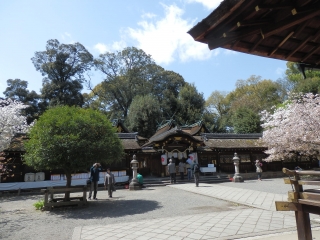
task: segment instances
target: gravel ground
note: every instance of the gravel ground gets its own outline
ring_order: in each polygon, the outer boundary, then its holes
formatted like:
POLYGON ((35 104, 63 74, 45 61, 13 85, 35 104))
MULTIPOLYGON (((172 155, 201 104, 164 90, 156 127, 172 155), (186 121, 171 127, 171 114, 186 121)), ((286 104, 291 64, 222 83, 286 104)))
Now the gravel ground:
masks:
MULTIPOLYGON (((219 185, 225 185, 225 186, 241 188, 245 189, 249 189, 257 191, 261 191, 271 193, 282 194, 287 195, 288 191, 292 191, 292 186, 289 184, 284 184, 284 182, 283 178, 275 178, 273 179, 262 179, 262 181, 254 180, 246 180, 242 183, 227 182, 223 183, 219 183, 219 185)), ((304 189, 313 189, 318 188, 315 186, 303 186, 304 189)))
POLYGON ((155 187, 153 188, 146 188, 141 191, 117 190, 112 199, 107 198, 107 192, 102 190, 98 192, 98 201, 93 200, 89 202, 89 206, 84 208, 65 208, 55 209, 51 211, 37 211, 33 206, 34 203, 43 198, 41 195, 18 196, 4 197, 0 198, 0 239, 20 240, 21 239, 43 240, 58 239, 71 239, 74 228, 78 226, 91 225, 105 225, 114 223, 127 222, 167 217, 180 216, 212 212, 227 211, 245 208, 244 206, 238 206, 234 204, 220 200, 168 187, 155 187))

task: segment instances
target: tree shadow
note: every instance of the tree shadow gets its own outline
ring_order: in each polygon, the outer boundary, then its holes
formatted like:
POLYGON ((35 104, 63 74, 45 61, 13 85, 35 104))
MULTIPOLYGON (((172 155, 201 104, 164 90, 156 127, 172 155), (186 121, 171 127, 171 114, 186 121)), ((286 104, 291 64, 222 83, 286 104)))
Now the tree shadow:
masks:
POLYGON ((88 202, 88 207, 73 207, 55 208, 51 210, 49 214, 58 215, 63 218, 78 219, 89 219, 112 218, 116 218, 123 217, 129 215, 143 214, 147 212, 155 210, 161 208, 158 201, 142 200, 117 200, 121 197, 115 197, 111 199, 94 201, 94 200, 88 202))

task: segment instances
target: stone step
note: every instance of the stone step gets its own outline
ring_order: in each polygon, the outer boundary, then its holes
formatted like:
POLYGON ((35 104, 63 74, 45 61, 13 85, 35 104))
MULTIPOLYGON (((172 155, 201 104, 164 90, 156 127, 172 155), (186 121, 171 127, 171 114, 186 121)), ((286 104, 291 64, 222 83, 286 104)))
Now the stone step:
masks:
MULTIPOLYGON (((146 187, 157 186, 165 186, 170 184, 170 179, 169 177, 165 177, 163 178, 152 178, 154 179, 149 178, 145 178, 144 180, 144 184, 146 187)), ((202 183, 210 183, 214 184, 215 183, 228 182, 231 180, 226 176, 219 176, 221 177, 215 176, 200 176, 199 182, 202 183)), ((193 183, 194 181, 193 177, 191 180, 192 181, 185 180, 181 180, 178 176, 176 183, 177 184, 193 183)))

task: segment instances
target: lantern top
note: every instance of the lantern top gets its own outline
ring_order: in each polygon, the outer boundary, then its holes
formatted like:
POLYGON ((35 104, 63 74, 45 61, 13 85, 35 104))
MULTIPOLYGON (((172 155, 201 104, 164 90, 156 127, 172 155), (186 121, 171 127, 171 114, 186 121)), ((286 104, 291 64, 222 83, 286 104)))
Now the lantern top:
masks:
POLYGON ((235 162, 235 160, 239 160, 239 158, 236 152, 235 151, 233 159, 235 162))

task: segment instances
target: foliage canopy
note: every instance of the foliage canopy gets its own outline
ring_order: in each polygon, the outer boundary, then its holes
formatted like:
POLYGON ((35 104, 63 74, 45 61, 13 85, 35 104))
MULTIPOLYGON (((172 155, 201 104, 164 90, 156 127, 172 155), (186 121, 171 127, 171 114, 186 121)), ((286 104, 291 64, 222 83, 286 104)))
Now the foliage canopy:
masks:
POLYGON ((86 169, 95 162, 110 163, 121 159, 123 152, 123 148, 121 143, 109 121, 105 117, 105 116, 97 111, 90 109, 84 109, 77 107, 60 106, 50 109, 45 112, 31 129, 29 134, 30 140, 25 143, 26 153, 24 158, 27 165, 34 167, 36 169, 45 169, 49 170, 56 169, 62 169, 66 174, 67 178, 70 177, 70 182, 66 183, 71 184, 71 174, 77 171, 82 171, 86 169))

